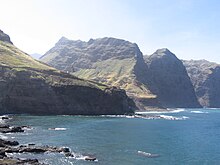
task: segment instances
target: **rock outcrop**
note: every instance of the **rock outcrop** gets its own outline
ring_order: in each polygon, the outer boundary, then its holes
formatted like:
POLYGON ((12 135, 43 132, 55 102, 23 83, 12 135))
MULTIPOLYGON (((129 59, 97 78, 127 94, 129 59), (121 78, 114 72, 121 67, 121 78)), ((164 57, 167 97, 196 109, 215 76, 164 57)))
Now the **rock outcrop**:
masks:
MULTIPOLYGON (((11 141, 0 139, 0 164, 3 165, 9 165, 22 164, 27 165, 25 164, 32 165, 42 165, 45 163, 41 163, 36 159, 27 159, 21 158, 22 156, 20 158, 10 157, 8 155, 9 153, 13 154, 14 153, 19 153, 20 156, 23 153, 39 154, 48 153, 53 153, 62 154, 66 157, 70 157, 76 159, 80 157, 86 161, 95 161, 98 159, 94 156, 90 155, 82 155, 80 156, 71 151, 71 149, 67 147, 59 147, 46 145, 44 146, 38 146, 33 143, 29 143, 28 145, 20 145, 18 141, 11 141)), ((2 125, 1 123, 0 128, 6 129, 17 128, 18 128, 23 131, 20 131, 16 132, 12 131, 9 133, 16 133, 24 131, 26 131, 26 128, 31 128, 28 126, 18 126, 2 125)), ((0 129, 1 134, 2 133, 8 133, 10 132, 5 132, 0 129)))
POLYGON ((143 56, 137 45, 137 44, 126 41, 121 39, 109 38, 91 39, 87 42, 79 41, 81 40, 75 41, 69 40, 63 36, 55 46, 46 53, 40 60, 60 70, 70 72, 77 76, 81 78, 87 79, 108 85, 119 87, 125 90, 128 95, 134 100, 139 109, 143 109, 162 108, 157 98, 148 88, 142 81, 139 81, 140 77, 144 76, 147 70, 143 58, 143 56))
POLYGON ((148 82, 150 90, 157 95, 162 104, 166 107, 190 107, 194 108, 196 107, 200 107, 195 94, 193 86, 187 73, 186 69, 181 60, 180 60, 172 53, 167 49, 165 47, 164 49, 160 49, 150 56, 145 56, 145 60, 148 67, 149 73, 148 72, 149 76, 146 79, 148 82))
POLYGON ((201 105, 204 107, 219 108, 220 106, 220 65, 215 63, 204 60, 192 60, 188 61, 183 61, 194 87, 196 94, 197 97, 201 105))
POLYGON ((62 114, 77 115, 90 115, 113 114, 119 114, 132 113, 135 107, 133 101, 127 97, 125 91, 118 88, 111 87, 90 81, 87 81, 57 70, 41 62, 34 59, 11 44, 10 40, 5 39, 5 35, 1 30, 0 35, 0 92, 0 113, 5 114, 14 113, 18 114, 22 113, 46 115, 62 114))
POLYGON ((10 37, 1 30, 0 31, 0 41, 6 42, 12 44, 13 44, 10 39, 10 37))

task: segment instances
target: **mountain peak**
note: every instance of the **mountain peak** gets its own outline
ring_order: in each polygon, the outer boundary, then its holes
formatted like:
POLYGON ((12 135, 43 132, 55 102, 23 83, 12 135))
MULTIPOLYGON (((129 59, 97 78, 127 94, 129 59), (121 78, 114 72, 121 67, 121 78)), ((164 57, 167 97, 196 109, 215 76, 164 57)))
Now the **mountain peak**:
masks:
POLYGON ((165 48, 160 48, 162 49, 155 50, 157 51, 150 56, 152 58, 158 58, 167 57, 165 58, 179 59, 175 56, 176 55, 172 53, 169 49, 165 48))
POLYGON ((7 42, 11 44, 13 44, 10 39, 9 35, 5 34, 1 29, 0 32, 0 41, 7 42))
POLYGON ((168 48, 163 48, 156 50, 156 52, 155 53, 162 56, 163 55, 172 55, 170 54, 174 55, 173 54, 168 48))
POLYGON ((59 39, 58 43, 63 43, 69 41, 69 39, 63 36, 59 39))

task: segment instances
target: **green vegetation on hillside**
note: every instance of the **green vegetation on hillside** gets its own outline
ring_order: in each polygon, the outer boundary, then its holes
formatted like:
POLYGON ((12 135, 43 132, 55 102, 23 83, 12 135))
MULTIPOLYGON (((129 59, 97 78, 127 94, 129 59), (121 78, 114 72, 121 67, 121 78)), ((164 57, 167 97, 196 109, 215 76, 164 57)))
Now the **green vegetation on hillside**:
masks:
POLYGON ((31 68, 45 70, 55 70, 55 69, 51 67, 44 64, 42 64, 42 62, 34 60, 34 59, 27 54, 23 52, 17 48, 13 45, 9 43, 1 41, 0 42, 0 60, 1 64, 15 68, 31 68))
POLYGON ((33 79, 39 79, 44 80, 50 84, 53 85, 60 85, 64 84, 69 85, 90 86, 88 87, 98 88, 102 90, 104 90, 107 86, 95 82, 89 81, 87 81, 57 70, 55 68, 48 66, 48 65, 34 59, 30 56, 17 48, 13 45, 7 42, 0 41, 0 66, 3 66, 8 67, 12 69, 13 73, 20 72, 29 72, 30 74, 30 78, 33 79))

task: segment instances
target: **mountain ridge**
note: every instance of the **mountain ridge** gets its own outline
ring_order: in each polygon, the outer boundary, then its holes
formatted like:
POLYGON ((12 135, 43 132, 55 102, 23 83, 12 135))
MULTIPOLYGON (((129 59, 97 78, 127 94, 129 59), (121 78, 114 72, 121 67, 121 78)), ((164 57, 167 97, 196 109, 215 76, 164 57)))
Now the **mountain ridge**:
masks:
MULTIPOLYGON (((151 65, 144 60, 144 57, 137 44, 120 39, 109 37, 103 37, 105 38, 92 39, 87 42, 83 41, 73 41, 68 39, 63 42, 59 40, 57 44, 47 52, 41 60, 58 69, 70 72, 73 74, 82 78, 89 79, 109 85, 117 86, 126 90, 127 94, 134 100, 140 109, 149 109, 169 107, 200 107, 196 99, 195 93, 186 71, 181 61, 172 53, 167 49, 160 49, 151 56, 150 59, 156 59, 149 62, 160 61, 160 58, 165 58, 174 60, 184 75, 182 79, 186 82, 189 96, 193 100, 188 104, 184 104, 184 99, 188 101, 185 93, 183 97, 173 91, 173 93, 183 100, 183 101, 177 101, 176 105, 171 99, 167 105, 161 98, 170 97, 168 94, 162 97, 162 93, 158 92, 159 87, 156 87, 153 82, 154 77, 151 65)), ((185 85, 180 86, 180 84, 175 84, 176 80, 171 83, 177 88, 181 88, 185 85)), ((170 75, 173 71, 168 69, 169 67, 163 65, 167 70, 170 75)), ((175 100, 175 96, 171 97, 175 100)))
MULTIPOLYGON (((143 57, 142 53, 139 49, 137 44, 127 41, 119 39, 104 37, 105 38, 91 39, 87 42, 83 41, 71 41, 71 40, 63 42, 62 37, 55 46, 46 53, 41 60, 54 67, 61 70, 70 72, 79 77, 92 80, 109 85, 121 87, 121 88, 126 90, 127 94, 131 97, 137 100, 142 100, 143 98, 150 99, 154 99, 156 98, 147 88, 143 83, 137 81, 135 73, 135 67, 141 65, 136 65, 136 63, 143 62, 143 57)), ((143 104, 138 101, 138 106, 144 107, 143 104)), ((144 63, 142 63, 141 67, 146 67, 144 63)), ((161 107, 158 102, 157 106, 161 107)))
POLYGON ((2 114, 17 113, 24 113, 42 115, 52 115, 56 114, 67 115, 90 115, 113 114, 118 114, 133 113, 135 106, 132 100, 128 98, 124 90, 117 88, 111 87, 98 83, 81 79, 67 73, 58 70, 40 61, 35 60, 29 55, 18 49, 4 38, 2 39, 1 37, 6 35, 0 35, 0 89, 1 90, 0 97, 0 109, 2 114))

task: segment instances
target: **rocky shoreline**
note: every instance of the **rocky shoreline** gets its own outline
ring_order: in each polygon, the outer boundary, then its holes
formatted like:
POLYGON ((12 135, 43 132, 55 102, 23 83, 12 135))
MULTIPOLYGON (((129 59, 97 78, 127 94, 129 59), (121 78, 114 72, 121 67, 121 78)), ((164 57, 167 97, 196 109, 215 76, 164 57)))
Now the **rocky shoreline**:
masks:
MULTIPOLYGON (((15 164, 24 165, 46 165, 43 163, 39 162, 39 160, 34 158, 32 159, 22 159, 8 156, 9 153, 21 153, 19 154, 26 153, 38 154, 49 153, 56 153, 61 154, 66 157, 69 157, 76 158, 75 154, 73 152, 72 153, 70 148, 66 147, 48 146, 49 145, 43 146, 37 146, 33 143, 25 145, 21 144, 17 141, 11 141, 5 140, 0 138, 0 164, 3 165, 17 165, 15 164)), ((4 134, 9 133, 17 133, 24 132, 27 128, 31 128, 28 126, 12 126, 4 124, 0 124, 0 133, 4 134)), ((90 156, 84 156, 84 160, 87 161, 93 161, 97 160, 96 157, 90 156)), ((10 118, 6 116, 4 116, 0 118, 3 120, 7 120, 10 118)))

